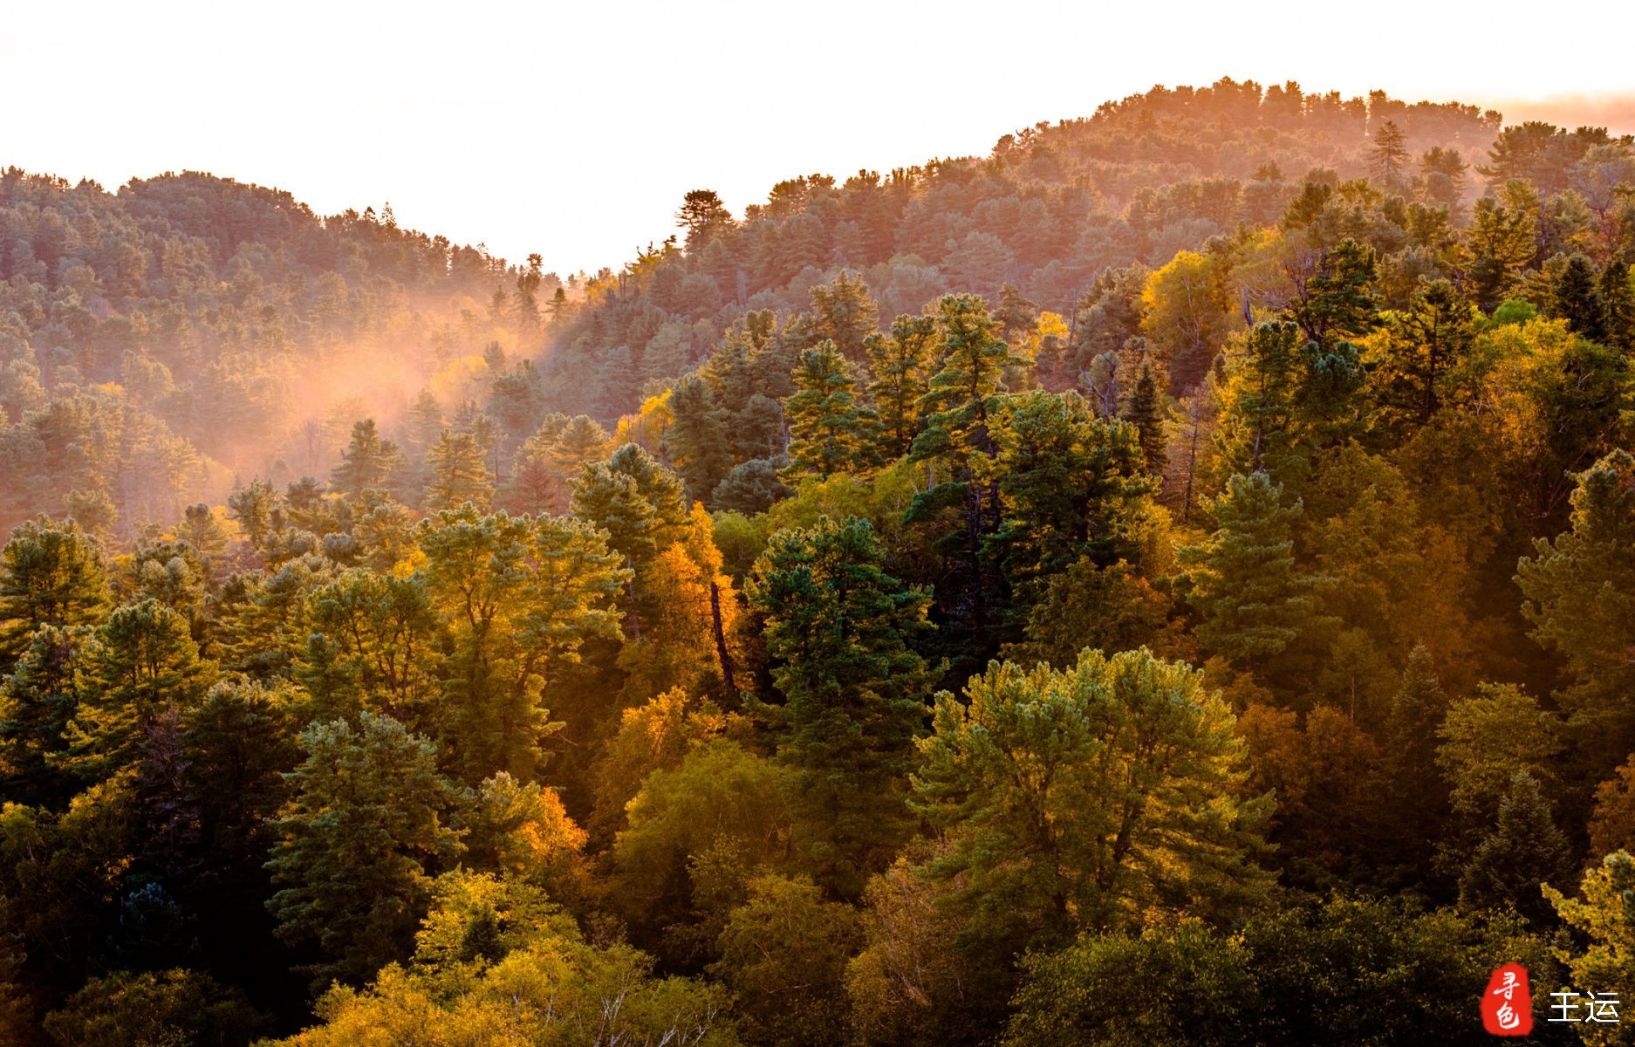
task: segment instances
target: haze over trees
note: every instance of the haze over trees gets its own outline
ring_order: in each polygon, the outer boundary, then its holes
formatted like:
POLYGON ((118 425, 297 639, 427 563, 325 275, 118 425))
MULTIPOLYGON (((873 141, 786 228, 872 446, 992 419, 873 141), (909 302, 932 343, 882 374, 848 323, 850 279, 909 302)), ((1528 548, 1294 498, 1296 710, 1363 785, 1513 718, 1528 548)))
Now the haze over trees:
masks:
MULTIPOLYGON (((1627 705, 1635 679, 1635 142, 1598 129, 1504 124, 1497 112, 1228 81, 1111 101, 1090 117, 1006 134, 990 154, 890 172, 793 178, 738 216, 707 188, 686 193, 671 231, 619 271, 559 277, 397 227, 388 209, 320 218, 285 194, 189 172, 105 189, 12 170, 0 175, 0 631, 0 1041, 13 1044, 1244 1044, 1483 1043, 1476 1000, 1498 963, 1526 963, 1541 1017, 1555 988, 1635 994, 1635 721, 1627 705)), ((1573 1042, 1586 1027, 1540 1023, 1536 1042, 1573 1042)))

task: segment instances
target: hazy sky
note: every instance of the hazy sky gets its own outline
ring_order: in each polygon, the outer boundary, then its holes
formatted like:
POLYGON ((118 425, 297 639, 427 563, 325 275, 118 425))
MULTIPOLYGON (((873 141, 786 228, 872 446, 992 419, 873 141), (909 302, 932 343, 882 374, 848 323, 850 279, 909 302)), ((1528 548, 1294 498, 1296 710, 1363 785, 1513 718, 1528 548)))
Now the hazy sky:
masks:
POLYGON ((711 186, 739 213, 779 179, 815 170, 842 175, 986 151, 1001 134, 1035 122, 1089 114, 1100 102, 1161 84, 1208 83, 1224 75, 1358 94, 1378 85, 1399 96, 1483 102, 1614 96, 1597 120, 1635 131, 1635 3, 1396 3, 1190 3, 904 2, 706 2, 357 4, 347 0, 152 4, 0 0, 0 164, 99 181, 111 190, 131 177, 192 168, 288 189, 323 213, 391 201, 400 223, 487 246, 513 260, 536 250, 558 272, 620 265, 638 245, 664 238, 685 190, 711 186))

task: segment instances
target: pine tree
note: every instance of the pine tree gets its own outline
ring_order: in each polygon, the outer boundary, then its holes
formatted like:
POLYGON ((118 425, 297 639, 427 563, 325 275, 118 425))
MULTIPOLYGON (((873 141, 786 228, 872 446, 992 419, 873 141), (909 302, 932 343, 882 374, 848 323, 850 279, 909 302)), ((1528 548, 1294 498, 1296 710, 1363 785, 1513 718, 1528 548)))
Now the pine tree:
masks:
POLYGON ((342 453, 342 461, 332 472, 332 485, 354 501, 360 499, 365 491, 374 488, 384 488, 402 466, 402 455, 394 443, 381 437, 372 418, 355 422, 352 428, 349 445, 342 453))
POLYGON ((1159 397, 1158 389, 1147 363, 1143 361, 1136 386, 1122 414, 1122 418, 1137 429, 1144 470, 1149 475, 1163 477, 1167 464, 1167 434, 1165 428, 1165 412, 1159 397))
POLYGON ((671 388, 669 403, 672 419, 663 439, 666 454, 684 480, 689 501, 706 501, 732 465, 729 417, 717 404, 711 386, 697 375, 686 375, 671 388))
POLYGON ((1553 293, 1555 315, 1565 319, 1573 332, 1589 340, 1600 342, 1605 340, 1605 330, 1603 324, 1603 308, 1592 263, 1581 254, 1574 254, 1568 260, 1555 283, 1553 293))
POLYGON ((884 553, 867 521, 850 518, 838 524, 825 517, 813 529, 777 532, 753 570, 750 603, 764 616, 767 649, 774 662, 771 678, 786 701, 780 713, 780 757, 800 772, 800 804, 814 835, 813 858, 824 881, 846 897, 857 897, 869 872, 884 869, 908 834, 912 820, 905 804, 904 784, 931 679, 923 660, 907 644, 927 629, 928 595, 900 583, 881 568, 884 553))
POLYGON ((1602 327, 1607 344, 1627 354, 1635 353, 1635 284, 1632 280, 1629 263, 1619 260, 1608 262, 1602 273, 1599 292, 1602 309, 1602 327))
POLYGON ((1586 777, 1601 779, 1635 746, 1635 716, 1626 697, 1635 691, 1635 668, 1627 655, 1635 646, 1635 457, 1617 450, 1576 476, 1569 529, 1552 540, 1534 539, 1535 556, 1519 561, 1516 580, 1525 598, 1523 614, 1533 626, 1532 637, 1563 655, 1572 683, 1559 694, 1571 725, 1594 755, 1597 764, 1586 777))
POLYGON ((65 627, 45 625, 30 634, 29 643, 10 674, 0 685, 0 789, 19 802, 36 803, 66 799, 67 783, 61 770, 50 765, 67 748, 66 731, 91 683, 88 664, 96 648, 95 630, 86 625, 65 627))
POLYGON ((1472 909, 1513 907, 1537 925, 1550 920, 1552 908, 1540 891, 1540 884, 1564 881, 1574 870, 1573 851, 1566 837, 1559 828, 1535 778, 1525 770, 1517 770, 1498 808, 1496 822, 1472 855, 1459 880, 1460 905, 1472 909))
POLYGON ((920 401, 927 391, 937 333, 936 319, 930 316, 900 316, 892 324, 889 334, 870 336, 866 346, 869 363, 869 399, 878 414, 878 458, 884 462, 894 461, 906 454, 922 427, 920 401))
POLYGON ((1401 180, 1409 159, 1404 134, 1393 121, 1386 120, 1376 133, 1370 153, 1370 170, 1389 188, 1395 188, 1401 180))
POLYGON ((814 287, 811 293, 815 316, 814 329, 820 337, 829 341, 846 361, 854 363, 863 360, 866 340, 874 332, 878 314, 876 306, 861 278, 843 269, 829 284, 814 287))
POLYGON ((438 774, 434 742, 410 733, 394 719, 363 713, 356 724, 343 720, 314 724, 300 735, 305 759, 289 776, 295 797, 274 824, 278 838, 267 866, 278 889, 266 905, 278 922, 278 936, 292 944, 315 943, 324 959, 306 968, 316 990, 326 987, 333 978, 357 985, 387 963, 408 957, 414 933, 429 899, 432 874, 462 852, 461 832, 452 827, 468 800, 461 790, 438 774))
POLYGON ((63 762, 85 778, 99 778, 130 765, 138 755, 145 733, 163 716, 194 705, 217 674, 215 664, 201 659, 184 616, 152 598, 116 609, 99 631, 89 673, 91 683, 65 733, 70 747, 63 762))
POLYGON ((42 519, 19 524, 0 553, 0 665, 8 664, 26 649, 31 632, 45 625, 64 627, 98 623, 106 612, 111 598, 97 541, 72 523, 58 525, 42 519))
POLYGON ((1205 649, 1246 667, 1260 665, 1282 653, 1316 618, 1315 578, 1298 570, 1293 551, 1292 528, 1304 509, 1299 501, 1286 507, 1281 504, 1282 490, 1263 472, 1232 476, 1226 491, 1209 505, 1219 527, 1207 541, 1178 551, 1183 563, 1189 565, 1190 599, 1201 616, 1195 632, 1205 649))
POLYGON ((1443 406, 1447 393, 1447 375, 1467 357, 1475 332, 1476 310, 1447 279, 1437 279, 1423 283, 1415 293, 1409 310, 1392 316, 1388 333, 1385 360, 1374 381, 1379 399, 1399 426, 1425 426, 1443 406))
POLYGON ((476 435, 445 430, 428 453, 428 462, 432 470, 432 477, 427 489, 427 505, 431 510, 451 509, 469 503, 484 511, 491 503, 493 486, 484 451, 476 435))
POLYGON ((831 341, 825 340, 802 354, 794 375, 797 390, 785 404, 790 430, 788 480, 810 475, 825 479, 838 472, 855 472, 867 463, 874 413, 858 403, 854 371, 831 341))
POLYGON ((1356 338, 1379 325, 1378 308, 1371 286, 1377 274, 1377 259, 1373 248, 1348 237, 1321 254, 1315 271, 1305 283, 1298 298, 1287 310, 1308 338, 1326 349, 1331 349, 1335 340, 1356 338))

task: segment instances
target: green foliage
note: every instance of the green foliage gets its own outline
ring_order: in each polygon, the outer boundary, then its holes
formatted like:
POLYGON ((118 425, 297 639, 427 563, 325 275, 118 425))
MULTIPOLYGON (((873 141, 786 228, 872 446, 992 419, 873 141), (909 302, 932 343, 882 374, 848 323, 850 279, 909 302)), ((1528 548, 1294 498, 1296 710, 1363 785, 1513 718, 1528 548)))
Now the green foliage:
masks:
POLYGON ((776 532, 755 567, 748 592, 751 605, 764 616, 765 643, 773 662, 772 679, 785 701, 777 713, 780 758, 797 771, 799 810, 809 833, 813 860, 822 880, 845 896, 858 895, 868 872, 885 868, 910 829, 905 782, 931 681, 925 663, 909 644, 930 628, 926 618, 929 596, 903 584, 881 569, 884 553, 867 522, 851 517, 839 523, 823 518, 813 529, 776 532))
POLYGON ((1576 477, 1569 528, 1553 540, 1535 539, 1533 556, 1519 561, 1516 580, 1526 600, 1522 608, 1537 641, 1562 653, 1573 683, 1561 694, 1573 727, 1597 755, 1598 771, 1608 770, 1635 742, 1635 723, 1623 698, 1635 684, 1635 671, 1626 654, 1635 640, 1635 459, 1621 451, 1609 455, 1576 477))
POLYGON ((797 390, 786 403, 790 429, 789 465, 785 471, 786 478, 796 479, 806 474, 825 479, 839 471, 857 472, 868 462, 873 412, 857 403, 856 382, 850 366, 833 343, 825 340, 802 354, 793 375, 797 390))
POLYGON ((355 724, 342 720, 312 725, 299 738, 306 758, 289 776, 294 796, 275 823, 278 838, 267 866, 280 889, 267 901, 282 938, 291 943, 315 943, 321 958, 307 967, 314 991, 323 989, 333 979, 359 984, 383 965, 404 955, 427 904, 433 872, 463 852, 462 831, 456 827, 469 800, 464 792, 437 773, 435 744, 387 717, 364 712, 355 724))
POLYGON ((1219 527, 1206 542, 1178 550, 1183 563, 1189 565, 1190 599, 1201 615, 1195 632, 1203 648, 1251 669, 1266 666, 1315 623, 1317 577, 1300 571, 1293 553, 1292 527, 1303 511, 1301 503, 1281 505, 1281 489, 1263 472, 1233 476, 1226 491, 1208 506, 1219 527))
POLYGON ((0 551, 0 659, 15 659, 28 644, 31 632, 44 625, 63 627, 97 624, 110 604, 110 594, 99 548, 93 538, 71 523, 59 526, 44 519, 20 524, 0 551))
POLYGON ((772 1047, 820 1047, 850 1043, 843 978, 847 961, 861 937, 856 912, 849 906, 824 901, 819 890, 809 882, 769 874, 749 882, 747 901, 730 912, 716 945, 720 957, 709 969, 735 996, 747 1041, 772 1047))
POLYGON ((1540 886, 1554 880, 1561 883, 1574 869, 1571 849, 1565 836, 1556 825, 1549 805, 1542 795, 1537 781, 1525 770, 1517 770, 1499 804, 1493 828, 1476 847, 1459 880, 1459 899, 1462 906, 1477 908, 1511 906, 1536 924, 1551 915, 1551 909, 1539 892, 1540 886))
MULTIPOLYGON (((1491 970, 1500 963, 1521 961, 1529 967, 1535 986, 1551 985, 1555 967, 1543 945, 1501 918, 1487 921, 1443 911, 1420 913, 1403 904, 1335 899, 1319 906, 1290 906, 1250 919, 1240 935, 1226 936, 1191 923, 1132 939, 1110 936, 1086 938, 1065 951, 1030 959, 1005 1042, 1012 1045, 1079 1043, 1088 1045, 1185 1044, 1243 1045, 1270 1043, 1356 1045, 1421 1041, 1431 1029, 1438 1043, 1479 1045, 1491 1041, 1474 1012, 1491 970)), ((1540 1025, 1547 1013, 1535 997, 1540 1025)))
POLYGON ((192 970, 174 969, 160 972, 119 972, 93 980, 43 1020, 44 1031, 61 1047, 126 1047, 130 1045, 223 1045, 246 1042, 269 1025, 267 1017, 257 1012, 238 990, 222 986, 208 976, 192 970))
POLYGON ((348 446, 342 453, 342 461, 332 472, 332 485, 353 500, 361 499, 366 490, 386 488, 403 466, 403 457, 396 444, 380 435, 373 419, 363 419, 353 425, 348 446))

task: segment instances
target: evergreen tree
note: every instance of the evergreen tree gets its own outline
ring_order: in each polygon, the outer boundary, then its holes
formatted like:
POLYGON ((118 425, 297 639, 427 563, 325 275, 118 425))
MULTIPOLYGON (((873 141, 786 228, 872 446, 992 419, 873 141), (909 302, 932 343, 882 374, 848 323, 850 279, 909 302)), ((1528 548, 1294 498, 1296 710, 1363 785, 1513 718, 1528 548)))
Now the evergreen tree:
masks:
POLYGON ((851 367, 832 343, 826 340, 802 354, 794 375, 797 390, 784 405, 790 426, 789 463, 784 475, 790 479, 812 474, 823 480, 838 472, 857 472, 866 462, 871 439, 873 412, 859 404, 856 394, 856 383, 851 367))
POLYGON ((998 479, 993 462, 1000 446, 993 428, 1003 400, 1005 370, 1027 363, 1012 355, 1008 345, 997 336, 996 325, 982 298, 974 295, 946 295, 937 302, 940 366, 918 404, 924 427, 910 447, 910 461, 937 461, 945 478, 915 497, 905 518, 911 523, 932 522, 949 511, 953 523, 935 538, 934 547, 952 565, 948 577, 936 586, 939 601, 964 627, 948 637, 978 659, 993 647, 990 635, 1002 597, 1001 581, 984 553, 987 537, 998 530, 1002 516, 998 479))
POLYGON ((1189 598, 1201 617, 1195 632, 1204 648, 1244 667, 1261 666, 1284 651, 1316 617, 1315 577, 1298 570, 1294 556, 1293 527, 1304 511, 1300 501, 1286 507, 1281 504, 1281 489, 1263 472, 1232 476, 1226 492, 1209 504, 1218 528, 1206 542, 1179 550, 1181 561, 1189 566, 1189 598))
POLYGON ((343 720, 311 725, 299 738, 306 757, 289 778, 295 796, 274 823, 277 838, 268 867, 279 889, 266 904, 278 922, 278 936, 292 944, 315 943, 323 958, 306 968, 317 991, 336 979, 357 985, 387 963, 408 957, 416 927, 429 901, 433 874, 463 851, 457 820, 468 796, 437 772, 435 744, 388 717, 362 713, 356 724, 343 720))
POLYGON ((1472 855, 1459 880, 1459 902, 1466 908, 1499 908, 1511 906, 1534 923, 1548 920, 1553 911, 1540 891, 1541 884, 1564 881, 1574 870, 1573 852, 1565 836, 1556 825, 1548 802, 1544 799, 1537 781, 1526 770, 1517 770, 1498 808, 1496 823, 1472 855))
POLYGON ((1635 284, 1632 280, 1629 263, 1621 260, 1613 260, 1607 264, 1602 273, 1599 288, 1599 295, 1602 308, 1602 327, 1607 344, 1627 354, 1635 353, 1635 284))
POLYGON ((137 755, 145 734, 161 717, 194 704, 215 676, 215 664, 201 659, 184 617, 152 598, 116 609, 98 632, 95 652, 90 668, 91 690, 84 696, 66 730, 69 746, 67 760, 80 775, 97 778, 130 765, 137 755))
POLYGON ((57 525, 43 519, 19 524, 0 553, 0 665, 8 664, 26 649, 31 633, 43 626, 69 627, 98 623, 109 606, 110 594, 97 541, 73 524, 57 525))
POLYGON ((902 786, 913 755, 913 740, 923 718, 931 675, 908 642, 927 629, 928 595, 905 586, 882 569, 883 552, 868 523, 852 517, 838 524, 825 517, 813 529, 777 532, 755 567, 748 598, 765 619, 766 645, 773 662, 772 679, 786 701, 778 717, 782 732, 778 754, 800 774, 800 808, 813 833, 813 860, 824 882, 846 897, 858 896, 867 873, 885 867, 907 836, 911 823, 902 786))
POLYGON ((689 501, 706 501, 732 466, 730 428, 730 418, 717 406, 711 385, 697 375, 688 375, 679 380, 671 389, 669 403, 672 419, 664 435, 664 445, 667 455, 685 482, 689 501))
POLYGON ((1144 360, 1135 388, 1122 414, 1123 419, 1135 427, 1142 455, 1144 472, 1152 476, 1163 477, 1167 464, 1167 434, 1165 428, 1165 410, 1159 396, 1157 384, 1153 379, 1149 365, 1144 360))
POLYGON ((888 335, 871 335, 866 344, 870 375, 868 396, 879 417, 878 457, 883 461, 893 461, 906 454, 922 426, 920 401, 927 391, 937 334, 936 319, 930 316, 900 316, 892 324, 888 335))
POLYGON ((95 631, 88 625, 65 627, 45 625, 30 635, 29 643, 10 674, 0 685, 0 788, 17 802, 39 803, 66 798, 67 784, 60 769, 51 766, 67 748, 67 729, 91 685, 90 662, 96 651, 95 631))
POLYGON ((1447 710, 1449 701, 1434 670, 1430 654, 1423 645, 1415 644, 1404 666, 1399 686, 1391 698, 1382 739, 1385 768, 1385 786, 1389 800, 1386 821, 1393 826, 1388 838, 1405 853, 1394 857, 1420 869, 1433 853, 1430 844, 1433 829, 1446 817, 1445 791, 1436 764, 1438 729, 1447 710))
POLYGON ((1605 340, 1603 309, 1597 285, 1596 275, 1590 261, 1581 254, 1574 254, 1567 261, 1556 280, 1553 290, 1553 304, 1556 315, 1566 320, 1570 329, 1584 338, 1599 342, 1605 340))
POLYGON ((1464 299, 1450 281, 1439 279, 1425 282, 1416 291, 1409 311, 1392 316, 1386 342, 1386 357, 1380 372, 1374 379, 1378 398, 1400 426, 1409 422, 1423 428, 1443 406, 1448 394, 1448 377, 1467 357, 1474 337, 1476 313, 1473 306, 1464 299))
POLYGON ((863 361, 867 339, 875 330, 878 312, 865 284, 856 274, 841 270, 829 284, 814 287, 811 293, 814 310, 815 330, 820 337, 832 343, 836 351, 850 364, 863 361))
POLYGON ((444 430, 428 453, 428 462, 433 472, 426 493, 428 507, 434 510, 452 509, 469 502, 480 510, 486 510, 492 501, 493 485, 484 450, 474 434, 444 430))
POLYGON ((1396 187, 1401 180, 1406 169, 1409 155, 1406 147, 1404 134, 1394 121, 1386 120, 1375 134, 1369 156, 1370 168, 1373 174, 1390 189, 1396 187))
POLYGON ((1309 339, 1328 350, 1335 340, 1356 338, 1378 326, 1378 310, 1371 286, 1377 274, 1377 257, 1372 248, 1348 237, 1322 253, 1313 274, 1305 282, 1296 301, 1289 306, 1289 314, 1309 339))
POLYGON ((1635 645, 1635 458, 1618 450, 1576 476, 1569 529, 1552 540, 1535 539, 1533 557, 1519 561, 1516 580, 1525 598, 1522 612, 1533 627, 1533 638, 1564 655, 1571 683, 1560 696, 1571 726, 1594 756, 1593 781, 1602 778, 1635 746, 1635 717, 1626 696, 1635 690, 1635 668, 1627 654, 1635 645))
POLYGON ((402 455, 394 443, 381 437, 372 418, 355 422, 351 432, 349 445, 342 453, 342 462, 332 471, 332 485, 354 501, 360 499, 366 490, 385 487, 402 466, 402 455))

